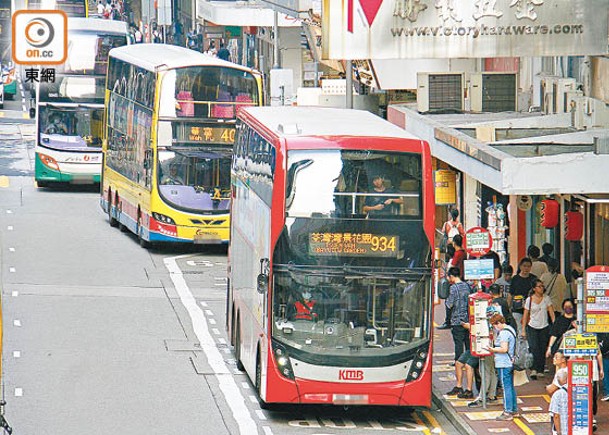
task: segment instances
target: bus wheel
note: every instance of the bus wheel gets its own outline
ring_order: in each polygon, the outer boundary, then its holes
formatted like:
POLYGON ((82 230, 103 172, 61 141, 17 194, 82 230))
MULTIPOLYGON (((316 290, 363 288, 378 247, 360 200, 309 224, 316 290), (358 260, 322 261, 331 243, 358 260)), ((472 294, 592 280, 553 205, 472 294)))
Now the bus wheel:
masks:
POLYGON ((269 404, 265 402, 262 398, 261 390, 262 375, 261 371, 262 371, 260 359, 260 355, 258 352, 256 367, 255 386, 258 396, 259 405, 261 409, 266 410, 270 408, 269 404))
POLYGON ((109 223, 111 227, 116 227, 118 226, 118 222, 114 217, 112 213, 112 194, 111 190, 108 190, 108 211, 109 223))
POLYGON ((150 243, 143 238, 141 232, 142 225, 141 224, 141 217, 142 216, 138 217, 137 226, 137 234, 139 245, 143 248, 147 249, 150 247, 150 243))
POLYGON ((246 369, 245 368, 241 361, 241 356, 240 329, 240 323, 238 320, 237 324, 237 328, 235 331, 235 352, 236 366, 239 371, 243 371, 246 369))

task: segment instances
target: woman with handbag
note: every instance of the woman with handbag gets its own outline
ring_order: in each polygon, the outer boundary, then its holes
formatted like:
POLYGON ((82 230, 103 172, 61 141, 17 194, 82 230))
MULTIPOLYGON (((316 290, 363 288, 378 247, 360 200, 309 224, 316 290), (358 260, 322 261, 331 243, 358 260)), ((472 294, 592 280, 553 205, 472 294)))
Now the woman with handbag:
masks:
POLYGON ((550 297, 557 317, 561 314, 561 308, 564 300, 571 297, 567 292, 567 282, 565 276, 559 272, 559 261, 553 258, 550 258, 547 263, 548 267, 548 272, 544 273, 540 278, 545 286, 546 291, 546 295, 550 297))

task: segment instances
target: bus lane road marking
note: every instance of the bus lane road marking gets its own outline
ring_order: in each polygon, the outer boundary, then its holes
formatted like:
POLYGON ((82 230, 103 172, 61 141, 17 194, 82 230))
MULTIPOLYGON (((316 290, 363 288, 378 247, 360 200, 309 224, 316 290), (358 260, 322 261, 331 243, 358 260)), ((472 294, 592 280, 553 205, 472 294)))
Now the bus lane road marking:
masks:
POLYGON ((10 186, 10 181, 8 177, 3 175, 4 176, 0 176, 0 188, 6 188, 10 186))
POLYGON ((207 358, 209 364, 218 380, 219 386, 238 426, 240 434, 247 435, 258 433, 256 424, 246 404, 245 399, 236 383, 219 350, 214 339, 210 334, 204 312, 198 305, 185 280, 182 272, 177 263, 178 259, 191 257, 191 254, 165 258, 164 263, 170 274, 171 279, 183 305, 191 319, 194 331, 207 358))

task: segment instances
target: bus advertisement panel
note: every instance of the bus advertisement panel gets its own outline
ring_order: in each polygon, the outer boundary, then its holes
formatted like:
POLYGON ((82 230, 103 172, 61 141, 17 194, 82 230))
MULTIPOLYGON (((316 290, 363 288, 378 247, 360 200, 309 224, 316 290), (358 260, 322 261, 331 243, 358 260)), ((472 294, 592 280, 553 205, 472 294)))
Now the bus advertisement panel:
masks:
POLYGON ((112 50, 106 91, 107 113, 106 140, 102 187, 101 206, 109 216, 110 224, 135 233, 144 247, 153 242, 179 242, 209 244, 227 243, 229 235, 230 185, 230 165, 235 137, 235 114, 244 106, 261 104, 260 76, 250 69, 181 47, 155 44, 139 44, 112 50))
POLYGON ((262 402, 273 403, 363 404, 370 405, 431 406, 432 244, 434 233, 434 200, 429 145, 369 112, 337 109, 283 108, 247 108, 240 113, 232 169, 233 196, 227 307, 229 334, 235 347, 238 368, 245 369, 255 385, 262 402))
POLYGON ((54 81, 49 80, 37 82, 37 91, 35 167, 35 178, 39 187, 47 187, 59 182, 80 183, 99 183, 102 158, 101 149, 102 143, 105 81, 107 69, 108 56, 110 49, 128 44, 128 29, 126 23, 84 18, 69 18, 68 23, 68 57, 65 63, 56 67, 54 81))

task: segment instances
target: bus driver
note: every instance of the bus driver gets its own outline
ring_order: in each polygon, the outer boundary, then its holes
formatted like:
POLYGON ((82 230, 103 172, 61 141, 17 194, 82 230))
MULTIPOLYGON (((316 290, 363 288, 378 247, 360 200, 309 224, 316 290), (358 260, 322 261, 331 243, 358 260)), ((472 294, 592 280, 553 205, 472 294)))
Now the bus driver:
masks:
POLYGON ((310 290, 306 290, 301 293, 302 298, 301 300, 297 300, 294 304, 295 313, 294 318, 296 320, 306 320, 317 321, 318 315, 314 310, 316 302, 312 297, 310 290))
POLYGON ((63 123, 59 115, 56 114, 51 117, 51 124, 48 125, 45 130, 45 133, 47 134, 68 135, 68 129, 65 123, 63 123))
POLYGON ((391 193, 395 193, 394 189, 385 187, 385 177, 382 175, 377 175, 372 178, 373 188, 373 192, 376 193, 383 194, 378 196, 374 195, 366 196, 365 204, 363 208, 363 212, 368 214, 368 216, 375 216, 392 214, 395 207, 391 204, 402 204, 404 199, 397 197, 391 197, 384 195, 391 193))

